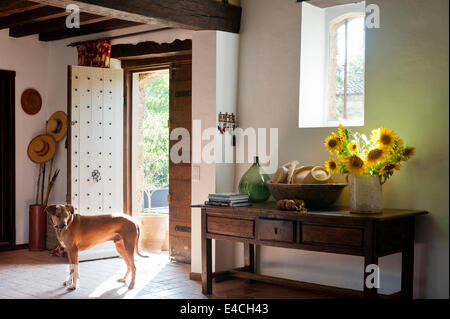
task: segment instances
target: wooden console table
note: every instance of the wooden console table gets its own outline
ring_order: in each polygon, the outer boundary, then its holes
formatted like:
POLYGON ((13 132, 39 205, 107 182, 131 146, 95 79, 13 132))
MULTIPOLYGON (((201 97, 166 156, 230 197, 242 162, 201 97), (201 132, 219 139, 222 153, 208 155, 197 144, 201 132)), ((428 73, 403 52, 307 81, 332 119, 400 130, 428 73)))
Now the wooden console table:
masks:
MULTIPOLYGON (((363 291, 339 288, 260 275, 255 273, 255 245, 271 246, 331 253, 364 256, 364 269, 371 264, 378 264, 378 258, 400 252, 402 253, 401 290, 388 297, 396 297, 413 298, 414 235, 414 228, 415 216, 428 214, 423 211, 385 209, 382 214, 354 214, 344 210, 316 211, 310 211, 306 213, 279 211, 273 201, 261 204, 256 204, 247 208, 230 208, 205 206, 201 205, 192 207, 201 208, 202 234, 202 292, 207 295, 212 294, 212 281, 214 277, 218 277, 219 273, 212 273, 212 239, 239 242, 244 243, 245 267, 228 271, 227 275, 240 278, 301 287, 311 289, 337 293, 342 296, 353 297, 376 298, 380 296, 376 288, 369 289, 364 285, 363 291)), ((364 272, 364 282, 369 273, 364 272)))

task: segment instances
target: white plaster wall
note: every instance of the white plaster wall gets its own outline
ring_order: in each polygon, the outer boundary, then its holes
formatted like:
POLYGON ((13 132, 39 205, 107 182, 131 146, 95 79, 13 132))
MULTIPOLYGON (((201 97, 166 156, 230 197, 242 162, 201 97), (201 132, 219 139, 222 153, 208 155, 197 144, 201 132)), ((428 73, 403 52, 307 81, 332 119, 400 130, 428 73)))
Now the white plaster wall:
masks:
MULTIPOLYGON (((237 108, 237 98, 239 51, 239 35, 225 32, 217 32, 216 39, 216 122, 219 112, 226 113, 232 113, 236 114, 237 108)), ((217 147, 216 158, 217 163, 216 168, 216 192, 224 193, 233 191, 235 187, 234 183, 235 175, 234 173, 235 167, 232 161, 235 149, 231 143, 231 136, 225 134, 223 135, 216 130, 217 147), (231 159, 230 163, 226 162, 231 159)))
MULTIPOLYGON (((216 122, 219 112, 237 113, 238 76, 239 60, 239 35, 225 32, 217 32, 216 37, 216 122)), ((216 143, 216 150, 222 150, 216 153, 216 193, 226 193, 235 191, 235 164, 227 162, 227 160, 233 161, 235 149, 232 145, 232 136, 228 134, 221 135, 216 129, 216 136, 218 143, 216 143), (223 156, 218 156, 220 152, 223 156)), ((222 241, 215 241, 215 259, 216 265, 215 270, 220 271, 229 269, 233 267, 235 263, 233 250, 237 247, 235 243, 222 241)))
MULTIPOLYGON (((16 39, 8 37, 8 30, 0 30, 0 69, 16 71, 16 92, 15 96, 16 104, 15 108, 16 124, 16 244, 28 243, 28 206, 34 203, 38 170, 38 165, 30 161, 27 155, 27 147, 32 138, 40 134, 45 134, 45 122, 51 114, 59 109, 57 105, 52 104, 49 97, 49 82, 47 76, 49 61, 48 57, 49 45, 33 39, 16 39), (32 116, 25 113, 22 108, 20 100, 22 92, 28 88, 34 88, 39 91, 42 98, 42 107, 39 113, 32 116)), ((60 142, 56 156, 55 167, 61 167, 63 148, 60 142)), ((59 176, 55 189, 64 184, 64 176, 59 176)))
MULTIPOLYGON (((439 298, 448 298, 449 279, 448 260, 449 163, 448 156, 448 110, 448 0, 423 1, 419 0, 373 0, 366 3, 377 3, 381 9, 381 29, 368 31, 366 37, 367 48, 366 67, 366 125, 358 129, 365 133, 378 126, 385 125, 395 130, 406 142, 417 146, 419 152, 414 159, 404 165, 403 169, 383 186, 384 206, 398 208, 425 209, 430 211, 430 215, 418 218, 416 234, 415 282, 414 293, 416 297, 439 298)), ((293 0, 242 0, 243 14, 241 33, 238 114, 242 127, 279 127, 279 164, 297 159, 304 165, 321 163, 329 157, 323 145, 323 140, 331 131, 327 128, 299 129, 297 125, 300 67, 301 6, 293 0)), ((261 273, 295 279, 356 289, 362 289, 362 258, 274 248, 260 248, 257 265, 261 273)), ((400 254, 380 259, 381 273, 381 292, 396 291, 400 286, 400 254)), ((237 165, 236 182, 250 165, 237 165)), ((341 196, 341 203, 347 202, 348 192, 341 196)))
MULTIPOLYGON (((192 121, 200 120, 202 128, 215 127, 216 107, 216 32, 212 31, 198 31, 193 34, 192 88, 192 121)), ((193 169, 199 169, 199 179, 192 179, 191 199, 193 204, 200 204, 207 200, 209 193, 214 193, 216 186, 216 168, 215 163, 205 163, 198 161, 193 161, 193 169)), ((192 208, 191 213, 191 271, 195 273, 202 273, 201 248, 201 210, 197 208, 192 208)), ((192 155, 201 154, 201 148, 211 141, 201 141, 201 131, 196 133, 194 125, 193 128, 192 155)))

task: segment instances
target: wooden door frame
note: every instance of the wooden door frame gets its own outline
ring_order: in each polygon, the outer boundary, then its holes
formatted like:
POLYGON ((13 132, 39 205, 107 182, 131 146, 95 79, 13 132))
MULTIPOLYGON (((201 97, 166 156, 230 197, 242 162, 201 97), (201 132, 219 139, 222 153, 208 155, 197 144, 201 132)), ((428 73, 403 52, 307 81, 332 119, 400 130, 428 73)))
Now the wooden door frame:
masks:
MULTIPOLYGON (((9 120, 9 129, 7 141, 9 146, 2 150, 2 167, 5 163, 9 169, 9 181, 3 184, 9 188, 9 195, 7 198, 3 198, 4 193, 0 195, 6 204, 5 205, 9 219, 9 226, 8 224, 10 239, 9 237, 9 242, 0 242, 0 250, 12 250, 16 248, 15 212, 16 208, 15 197, 15 188, 16 184, 15 179, 15 83, 16 71, 0 70, 0 77, 5 77, 10 80, 10 88, 9 105, 10 103, 8 122, 9 120)), ((1 180, 0 183, 4 183, 1 180)))
POLYGON ((132 195, 132 179, 133 173, 132 168, 132 153, 133 123, 132 119, 133 115, 132 110, 133 106, 132 91, 132 81, 134 73, 160 70, 167 69, 171 70, 173 63, 186 62, 192 62, 192 50, 183 55, 169 55, 161 57, 148 59, 128 60, 123 60, 122 65, 124 72, 124 118, 124 138, 123 161, 124 165, 123 169, 124 177, 124 192, 123 196, 124 202, 124 212, 128 215, 132 216, 132 195))

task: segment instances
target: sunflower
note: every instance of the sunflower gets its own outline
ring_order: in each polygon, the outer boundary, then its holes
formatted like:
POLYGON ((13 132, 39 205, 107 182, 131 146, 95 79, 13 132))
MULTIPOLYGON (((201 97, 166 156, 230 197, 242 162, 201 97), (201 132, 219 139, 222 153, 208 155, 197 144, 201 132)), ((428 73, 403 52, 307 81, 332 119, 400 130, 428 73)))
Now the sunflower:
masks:
POLYGON ((347 140, 347 134, 346 130, 342 124, 339 124, 338 133, 339 133, 339 137, 342 142, 346 142, 347 140))
POLYGON ((357 143, 355 142, 351 142, 348 146, 349 151, 352 153, 356 153, 357 151, 357 143))
POLYGON ((402 161, 406 161, 410 159, 411 157, 415 155, 416 151, 416 148, 414 147, 407 147, 403 150, 402 161))
POLYGON ((376 144, 381 148, 390 149, 394 144, 397 138, 395 132, 386 128, 379 128, 379 129, 372 131, 372 135, 371 137, 372 141, 376 144))
POLYGON ((336 173, 338 170, 338 165, 337 161, 333 158, 330 157, 325 163, 325 167, 328 172, 332 173, 336 173))
POLYGON ((380 169, 379 174, 381 176, 387 173, 389 173, 393 171, 394 170, 400 170, 401 166, 400 164, 393 162, 395 163, 388 163, 386 164, 380 169))
POLYGON ((398 149, 402 148, 404 144, 403 140, 399 137, 396 137, 395 140, 396 144, 395 142, 397 149, 398 149))
POLYGON ((365 158, 367 165, 372 166, 377 164, 383 161, 384 160, 386 151, 382 148, 375 147, 371 149, 370 149, 367 154, 365 158))
POLYGON ((356 175, 362 175, 364 172, 366 168, 364 161, 357 155, 352 155, 344 158, 344 163, 349 173, 356 175))
POLYGON ((329 152, 332 154, 336 151, 337 152, 341 147, 342 143, 339 137, 333 132, 332 135, 327 138, 324 144, 329 152))

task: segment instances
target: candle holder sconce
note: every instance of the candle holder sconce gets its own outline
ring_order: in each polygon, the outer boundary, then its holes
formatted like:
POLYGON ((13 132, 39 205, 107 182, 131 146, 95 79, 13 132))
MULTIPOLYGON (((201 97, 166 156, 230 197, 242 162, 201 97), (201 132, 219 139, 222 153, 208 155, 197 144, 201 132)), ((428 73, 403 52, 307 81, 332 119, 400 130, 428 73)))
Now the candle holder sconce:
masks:
POLYGON ((232 145, 236 147, 236 139, 235 134, 234 132, 237 127, 236 120, 236 115, 233 113, 227 113, 229 112, 224 113, 220 112, 218 115, 218 120, 217 127, 219 131, 222 135, 228 132, 232 135, 232 145))

